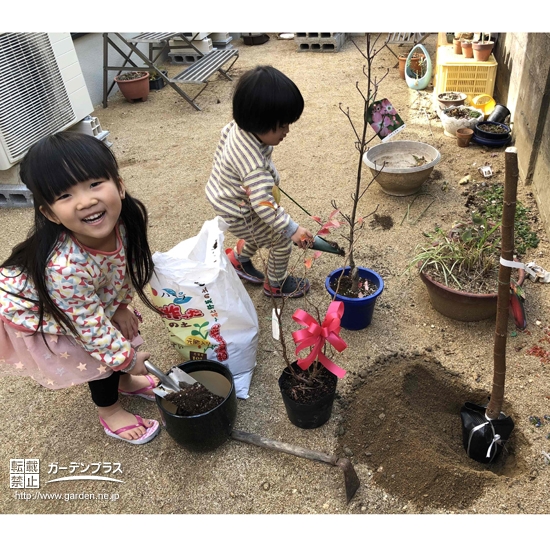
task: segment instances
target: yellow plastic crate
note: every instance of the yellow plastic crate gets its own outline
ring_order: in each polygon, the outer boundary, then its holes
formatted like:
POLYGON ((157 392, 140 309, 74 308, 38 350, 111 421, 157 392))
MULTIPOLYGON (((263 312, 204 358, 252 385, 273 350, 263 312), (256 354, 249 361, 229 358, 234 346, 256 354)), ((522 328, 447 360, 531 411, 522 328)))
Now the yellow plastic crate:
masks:
POLYGON ((446 91, 454 91, 466 93, 470 102, 475 96, 486 94, 492 97, 494 89, 497 69, 498 64, 492 54, 487 62, 479 62, 474 59, 468 59, 461 55, 454 54, 452 46, 441 46, 437 49, 435 87, 435 96, 446 91))

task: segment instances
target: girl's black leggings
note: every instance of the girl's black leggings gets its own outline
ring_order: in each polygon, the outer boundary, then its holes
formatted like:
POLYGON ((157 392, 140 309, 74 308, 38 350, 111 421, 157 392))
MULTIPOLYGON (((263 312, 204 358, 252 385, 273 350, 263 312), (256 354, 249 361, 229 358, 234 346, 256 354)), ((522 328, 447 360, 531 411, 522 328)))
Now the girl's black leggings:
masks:
POLYGON ((102 379, 88 382, 92 399, 96 406, 101 407, 107 407, 115 404, 118 400, 118 389, 120 376, 126 374, 119 371, 114 371, 109 377, 102 379))

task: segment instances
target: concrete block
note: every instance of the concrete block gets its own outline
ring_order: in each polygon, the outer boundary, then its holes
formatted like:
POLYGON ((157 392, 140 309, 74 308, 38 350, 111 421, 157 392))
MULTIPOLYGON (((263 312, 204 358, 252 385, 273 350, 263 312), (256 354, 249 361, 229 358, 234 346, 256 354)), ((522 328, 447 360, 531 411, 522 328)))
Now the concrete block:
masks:
POLYGON ((317 52, 338 52, 344 45, 346 38, 346 33, 296 33, 294 40, 296 43, 298 52, 308 51, 317 52), (309 37, 298 36, 299 34, 316 35, 318 36, 307 36, 309 37))
POLYGON ((69 128, 68 131, 74 131, 95 137, 100 136, 103 132, 101 125, 97 117, 87 116, 82 120, 69 128))
POLYGON ((0 184, 0 207, 14 208, 15 207, 33 207, 33 202, 32 194, 24 184, 0 184))
POLYGON ((192 50, 188 50, 188 53, 183 52, 169 52, 168 54, 170 58, 171 63, 176 64, 183 64, 185 65, 193 63, 202 57, 202 55, 198 54, 192 50))
POLYGON ((224 40, 213 40, 213 45, 215 49, 229 49, 233 47, 234 46, 230 43, 234 39, 230 36, 224 40))
POLYGON ((228 37, 230 39, 234 38, 229 34, 231 33, 210 33, 209 39, 210 38, 214 44, 214 42, 216 42, 227 41, 228 37))
POLYGON ((303 32, 295 32, 295 38, 302 39, 312 39, 317 41, 322 40, 334 38, 338 35, 344 33, 335 33, 325 32, 327 33, 319 32, 309 32, 311 33, 303 32))

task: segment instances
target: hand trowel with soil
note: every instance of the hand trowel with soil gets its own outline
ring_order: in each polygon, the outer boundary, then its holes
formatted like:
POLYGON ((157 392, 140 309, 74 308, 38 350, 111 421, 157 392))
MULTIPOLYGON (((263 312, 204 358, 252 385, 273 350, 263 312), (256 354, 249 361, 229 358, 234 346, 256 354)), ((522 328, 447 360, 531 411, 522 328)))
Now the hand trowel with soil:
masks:
POLYGON ((166 401, 165 406, 171 412, 180 416, 192 416, 206 412, 218 406, 224 399, 227 393, 225 388, 220 388, 217 378, 210 377, 208 372, 196 373, 200 376, 195 378, 180 369, 175 369, 167 375, 149 361, 145 361, 145 368, 160 380, 160 386, 152 390, 166 401))

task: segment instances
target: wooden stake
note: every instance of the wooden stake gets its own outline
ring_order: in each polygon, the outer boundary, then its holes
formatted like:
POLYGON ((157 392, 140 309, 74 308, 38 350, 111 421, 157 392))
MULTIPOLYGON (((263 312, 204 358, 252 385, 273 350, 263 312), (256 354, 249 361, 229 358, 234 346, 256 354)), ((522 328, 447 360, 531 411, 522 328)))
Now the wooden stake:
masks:
MULTIPOLYGON (((494 341, 494 364, 493 381, 490 401, 487 407, 486 416, 493 421, 498 418, 503 405, 506 369, 506 346, 509 311, 510 289, 511 268, 500 264, 498 275, 498 290, 496 323, 494 341)), ((508 147, 505 152, 505 174, 504 197, 501 232, 501 257, 506 260, 513 261, 514 239, 514 225, 516 206, 518 172, 517 149, 513 147, 508 147)))

